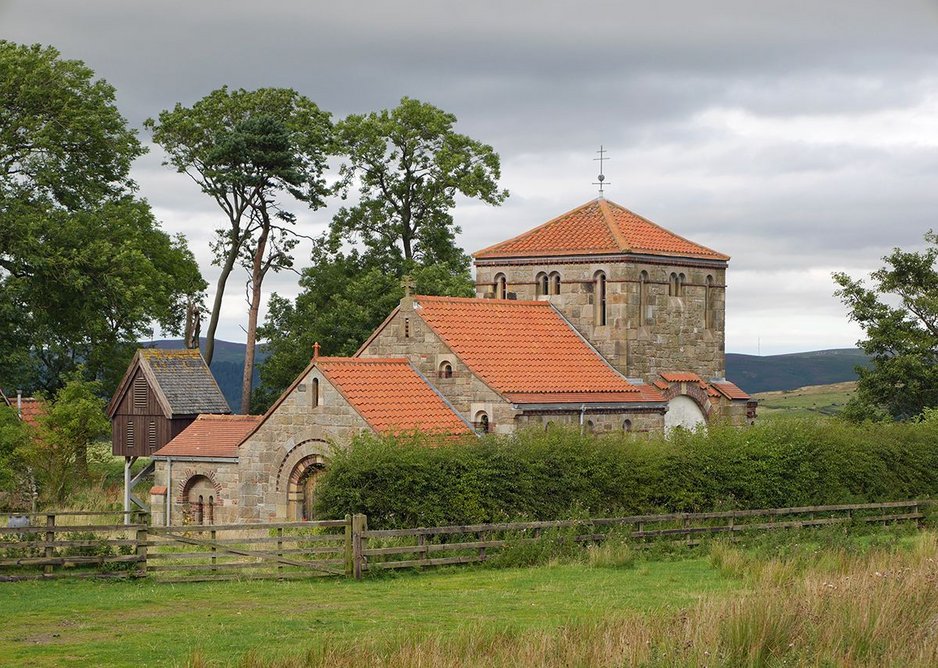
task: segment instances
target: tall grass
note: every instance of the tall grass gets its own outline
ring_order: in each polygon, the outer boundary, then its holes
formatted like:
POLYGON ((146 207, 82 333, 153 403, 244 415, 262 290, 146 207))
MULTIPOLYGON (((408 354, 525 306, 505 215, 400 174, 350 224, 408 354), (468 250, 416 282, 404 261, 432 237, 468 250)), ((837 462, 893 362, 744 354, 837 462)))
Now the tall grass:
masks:
MULTIPOLYGON (((938 663, 938 541, 933 532, 913 538, 913 544, 858 551, 834 547, 812 564, 809 549, 800 554, 769 558, 726 545, 714 545, 710 555, 715 566, 749 583, 747 593, 710 597, 678 613, 617 616, 614 610, 600 623, 567 626, 550 631, 465 633, 455 636, 407 637, 376 647, 363 638, 361 643, 322 643, 304 655, 268 662, 260 651, 246 656, 241 664, 247 668, 275 667, 364 666, 447 668, 453 666, 718 666, 934 666, 938 663)), ((200 655, 192 655, 191 666, 210 666, 200 655)))

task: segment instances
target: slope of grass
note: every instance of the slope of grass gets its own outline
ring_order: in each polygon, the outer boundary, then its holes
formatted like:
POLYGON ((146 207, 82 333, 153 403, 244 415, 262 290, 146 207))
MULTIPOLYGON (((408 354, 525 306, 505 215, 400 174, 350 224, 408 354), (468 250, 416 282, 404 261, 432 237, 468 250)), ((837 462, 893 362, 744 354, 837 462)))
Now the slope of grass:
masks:
POLYGON ((334 645, 351 646, 362 642, 374 651, 413 642, 415 638, 455 639, 468 634, 547 632, 567 624, 595 624, 637 612, 672 611, 692 604, 702 595, 742 588, 743 583, 714 569, 705 557, 676 561, 651 561, 633 569, 595 568, 577 564, 527 569, 465 569, 363 581, 330 580, 165 585, 142 582, 36 582, 0 584, 0 665, 69 666, 110 665, 184 665, 191 655, 205 657, 214 665, 235 662, 253 649, 269 660, 287 659, 305 651, 324 652, 334 645))
POLYGON ((753 396, 759 401, 759 417, 782 415, 796 416, 820 415, 834 415, 840 412, 856 391, 856 381, 823 385, 806 386, 791 390, 758 393, 753 396))

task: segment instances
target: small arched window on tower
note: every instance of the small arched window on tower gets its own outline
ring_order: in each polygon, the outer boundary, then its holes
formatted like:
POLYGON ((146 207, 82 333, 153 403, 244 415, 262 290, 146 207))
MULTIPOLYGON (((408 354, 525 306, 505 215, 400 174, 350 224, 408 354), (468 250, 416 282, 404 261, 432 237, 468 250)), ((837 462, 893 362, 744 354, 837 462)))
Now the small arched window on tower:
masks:
POLYGON ((496 299, 507 299, 507 280, 504 274, 498 273, 495 278, 494 289, 496 299))
POLYGON ((447 379, 452 378, 453 374, 453 368, 450 362, 445 361, 440 364, 439 368, 438 373, 439 378, 447 379))
POLYGON ((549 293, 548 275, 544 272, 537 274, 536 279, 536 296, 538 297, 548 295, 549 293))
POLYGON ((476 414, 475 422, 476 430, 479 434, 485 434, 490 432, 490 421, 486 411, 481 411, 476 414))
POLYGON ((707 275, 705 283, 704 306, 704 325, 706 329, 712 329, 714 325, 713 292, 713 278, 711 275, 707 275))
POLYGON ((314 409, 319 406, 319 396, 320 384, 318 378, 313 378, 311 385, 311 405, 314 409))
POLYGON ((684 273, 678 274, 677 294, 676 296, 680 297, 684 297, 684 286, 686 281, 686 277, 684 273))
POLYGON ((648 284, 649 276, 647 271, 641 271, 639 275, 639 312, 638 325, 643 327, 648 316, 648 284))
POLYGON ((595 311, 594 318, 594 324, 597 326, 605 326, 607 323, 607 284, 605 272, 596 272, 594 279, 594 307, 595 311))
POLYGON ((553 272, 550 276, 550 294, 555 295, 559 295, 561 286, 561 275, 557 272, 553 272))
POLYGON ((678 296, 679 282, 678 275, 674 272, 672 272, 669 277, 669 296, 674 297, 678 296))

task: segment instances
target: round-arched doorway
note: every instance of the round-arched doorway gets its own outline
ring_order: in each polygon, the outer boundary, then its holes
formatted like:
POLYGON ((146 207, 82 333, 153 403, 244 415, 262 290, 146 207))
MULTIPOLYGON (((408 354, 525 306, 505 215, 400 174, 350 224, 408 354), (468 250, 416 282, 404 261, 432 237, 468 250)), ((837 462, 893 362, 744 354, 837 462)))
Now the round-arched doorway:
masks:
POLYGON ((291 473, 288 488, 288 516, 294 520, 301 521, 307 521, 315 519, 315 507, 316 491, 324 466, 324 461, 321 455, 311 455, 300 460, 294 467, 291 473))
POLYGON ((217 490, 211 479, 203 475, 194 475, 186 482, 183 494, 183 515, 184 523, 202 525, 209 525, 214 524, 215 509, 217 498, 217 490))
POLYGON ((689 397, 684 395, 679 395, 672 398, 668 403, 668 409, 664 416, 665 430, 666 434, 675 428, 679 427, 692 430, 703 424, 706 425, 706 416, 696 401, 689 397))

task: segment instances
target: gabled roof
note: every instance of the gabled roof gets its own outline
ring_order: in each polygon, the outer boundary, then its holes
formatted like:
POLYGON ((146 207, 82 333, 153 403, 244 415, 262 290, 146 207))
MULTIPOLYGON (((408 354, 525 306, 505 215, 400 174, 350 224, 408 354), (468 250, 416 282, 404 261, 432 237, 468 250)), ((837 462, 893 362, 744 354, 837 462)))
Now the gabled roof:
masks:
POLYGON ((325 357, 316 359, 314 364, 330 382, 373 429, 380 433, 417 430, 430 433, 447 434, 470 433, 470 427, 441 395, 437 393, 405 358, 357 358, 325 357))
POLYGON ((573 328, 549 302, 418 296, 415 300, 415 311, 472 371, 496 391, 515 403, 537 403, 642 402, 662 400, 651 386, 641 389, 630 383, 610 365, 573 328))
POLYGON ((39 427, 39 418, 44 412, 44 402, 38 398, 30 397, 25 397, 9 398, 0 388, 0 402, 16 410, 19 409, 20 413, 19 415, 22 420, 33 427, 39 427))
POLYGON ((216 458, 236 458, 238 454, 238 446, 249 432, 261 421, 262 416, 244 415, 226 415, 207 414, 199 416, 182 432, 153 454, 154 457, 193 457, 216 458))
POLYGON ((713 397, 723 396, 731 400, 748 400, 752 397, 733 383, 725 380, 706 382, 697 374, 690 372, 660 372, 660 376, 666 383, 655 381, 655 385, 665 391, 668 387, 668 383, 694 383, 707 392, 708 396, 713 397))
POLYGON ((472 256, 477 259, 558 256, 562 255, 637 254, 684 257, 728 262, 728 256, 688 240, 661 227, 624 207, 602 198, 598 198, 576 208, 544 224, 508 240, 476 252, 472 256))
POLYGON ((166 417, 206 414, 227 414, 231 411, 213 375, 197 349, 170 349, 144 348, 137 351, 129 366, 108 407, 108 413, 112 418, 125 393, 130 390, 131 381, 137 368, 144 374, 150 387, 156 394, 166 417))
POLYGON ((721 381, 719 382, 713 382, 709 385, 731 400, 747 400, 751 399, 751 396, 733 383, 728 381, 721 381))

